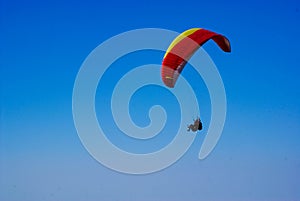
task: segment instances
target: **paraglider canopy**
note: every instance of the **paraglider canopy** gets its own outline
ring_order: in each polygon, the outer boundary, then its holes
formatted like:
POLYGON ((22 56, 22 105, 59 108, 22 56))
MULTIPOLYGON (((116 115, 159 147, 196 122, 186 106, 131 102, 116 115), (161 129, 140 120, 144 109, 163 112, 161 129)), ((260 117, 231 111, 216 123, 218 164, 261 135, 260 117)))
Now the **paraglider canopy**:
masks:
POLYGON ((187 62, 197 49, 201 47, 204 43, 211 39, 225 52, 230 52, 231 50, 230 43, 228 39, 224 36, 208 30, 200 28, 192 28, 182 33, 177 37, 173 41, 170 45, 165 54, 162 62, 162 66, 161 73, 162 79, 166 86, 172 88, 174 87, 178 77, 182 71, 185 66, 187 62))

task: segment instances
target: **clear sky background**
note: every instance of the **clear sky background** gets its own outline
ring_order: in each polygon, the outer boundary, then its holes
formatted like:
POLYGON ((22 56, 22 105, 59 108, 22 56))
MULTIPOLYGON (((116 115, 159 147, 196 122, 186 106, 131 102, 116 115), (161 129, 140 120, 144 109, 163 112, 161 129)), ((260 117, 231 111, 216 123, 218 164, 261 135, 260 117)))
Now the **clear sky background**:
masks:
MULTIPOLYGON (((1 62, 0 185, 0 200, 11 201, 71 200, 75 201, 96 200, 116 201, 123 200, 160 200, 165 201, 190 200, 300 200, 300 95, 300 50, 300 3, 296 1, 192 1, 89 1, 30 1, 1 0, 0 8, 1 62), (225 86, 227 97, 227 117, 222 137, 213 152, 203 161, 198 160, 197 156, 204 137, 200 134, 186 154, 171 167, 154 174, 135 176, 118 173, 103 166, 90 156, 79 140, 72 118, 72 90, 76 75, 82 63, 89 53, 102 42, 115 35, 129 30, 149 27, 169 29, 180 32, 193 27, 203 27, 224 34, 230 39, 233 53, 225 54, 212 42, 207 43, 204 48, 217 65, 225 86)), ((203 90, 204 104, 201 109, 205 123, 210 119, 209 98, 203 82, 199 90, 203 90)), ((163 147, 172 137, 157 138, 158 145, 141 146, 147 151, 160 146, 163 147)), ((140 113, 133 109, 132 114, 138 124, 147 126, 147 117, 139 118, 140 113)), ((137 63, 147 64, 152 58, 140 55, 137 63)), ((134 97, 133 103, 139 103, 139 95, 146 98, 149 88, 134 97)), ((159 63, 163 53, 153 52, 153 60, 159 63)), ((116 144, 131 151, 132 147, 116 139, 116 144)), ((185 70, 186 76, 193 75, 191 71, 185 70)), ((171 114, 171 124, 177 121, 171 114)), ((108 79, 108 87, 114 83, 108 79)), ((141 110, 143 105, 135 106, 141 110)), ((99 112, 101 106, 96 105, 99 112)), ((154 98, 156 102, 162 101, 154 98)))

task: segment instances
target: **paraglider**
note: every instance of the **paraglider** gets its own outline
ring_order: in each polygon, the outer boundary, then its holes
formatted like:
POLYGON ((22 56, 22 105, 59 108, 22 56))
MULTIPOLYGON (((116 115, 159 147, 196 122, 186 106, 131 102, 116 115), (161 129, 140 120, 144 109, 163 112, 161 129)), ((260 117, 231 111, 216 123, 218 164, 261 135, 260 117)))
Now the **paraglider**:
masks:
MULTIPOLYGON (((167 87, 174 88, 175 85, 178 78, 185 66, 188 61, 197 50, 204 44, 211 39, 225 52, 231 52, 231 48, 229 40, 224 36, 220 34, 204 29, 200 28, 193 28, 185 31, 175 38, 168 48, 165 54, 162 62, 161 75, 162 79, 164 83, 167 87)), ((193 132, 197 132, 198 130, 202 130, 202 123, 200 119, 201 118, 197 118, 193 124, 188 125, 187 131, 193 130, 193 132)))
POLYGON ((187 132, 188 131, 193 130, 191 131, 195 132, 199 130, 202 130, 202 123, 199 117, 195 120, 194 119, 194 123, 189 125, 188 126, 187 132))
POLYGON ((195 52, 197 50, 205 43, 210 39, 214 40, 221 49, 226 52, 231 52, 230 42, 225 36, 205 29, 199 28, 192 28, 182 33, 177 37, 173 41, 170 45, 165 54, 162 62, 161 75, 163 81, 165 85, 171 88, 174 87, 178 77, 182 71, 185 66, 187 62, 195 52))

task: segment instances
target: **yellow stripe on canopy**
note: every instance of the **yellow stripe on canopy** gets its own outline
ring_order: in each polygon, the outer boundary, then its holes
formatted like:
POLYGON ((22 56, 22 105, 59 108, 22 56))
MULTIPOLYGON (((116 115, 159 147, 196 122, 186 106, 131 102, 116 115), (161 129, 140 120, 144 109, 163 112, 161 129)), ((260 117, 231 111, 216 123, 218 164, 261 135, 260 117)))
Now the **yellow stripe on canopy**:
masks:
POLYGON ((171 49, 183 39, 188 36, 192 34, 198 30, 202 29, 200 28, 192 28, 188 30, 186 30, 186 31, 182 33, 174 39, 168 48, 164 56, 164 59, 165 57, 171 50, 171 49))

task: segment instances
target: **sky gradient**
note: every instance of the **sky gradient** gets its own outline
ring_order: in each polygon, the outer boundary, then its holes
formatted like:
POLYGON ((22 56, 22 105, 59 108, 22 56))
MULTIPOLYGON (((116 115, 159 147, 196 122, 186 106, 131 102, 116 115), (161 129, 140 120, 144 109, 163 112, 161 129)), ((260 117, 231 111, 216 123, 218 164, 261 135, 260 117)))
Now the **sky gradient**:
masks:
MULTIPOLYGON (((256 200, 267 201, 300 200, 300 192, 297 188, 300 184, 300 67, 299 53, 300 39, 300 3, 296 1, 236 1, 164 1, 94 1, 15 1, 1 0, 0 10, 1 24, 1 74, 0 175, 0 200, 10 201, 71 200, 75 201, 92 200, 116 201, 121 200, 159 200, 163 201, 198 200, 256 200), (227 99, 227 116, 222 136, 214 150, 205 160, 198 160, 198 153, 205 134, 199 134, 189 150, 182 158, 169 168, 153 174, 136 176, 119 173, 106 168, 91 157, 81 143, 74 126, 72 112, 72 91, 76 76, 82 63, 91 51, 101 43, 113 36, 129 30, 148 27, 168 29, 179 32, 195 27, 203 27, 223 34, 229 38, 233 52, 225 55, 211 40, 203 47, 216 64, 224 82, 227 99)), ((136 65, 162 61, 163 52, 149 52, 130 54, 114 63, 101 82, 107 83, 106 91, 97 90, 96 99, 100 101, 114 84, 114 79, 110 79, 110 73, 125 63, 136 65)), ((132 117, 138 125, 145 126, 150 121, 146 117, 147 110, 143 106, 149 106, 153 103, 165 103, 164 99, 155 96, 144 104, 139 104, 155 87, 150 87, 136 93, 132 100, 132 117)), ((111 137, 122 148, 138 152, 146 152, 165 145, 173 136, 158 136, 155 143, 132 146, 129 142, 123 143, 122 139, 111 137)), ((207 90, 201 79, 194 78, 190 80, 201 96, 201 111, 204 123, 210 120, 210 105, 207 90)), ((100 123, 102 118, 107 130, 114 127, 111 116, 101 116, 101 111, 108 109, 96 103, 97 112, 100 123)), ((176 115, 171 116, 165 129, 172 129, 178 120, 176 115)), ((186 68, 183 73, 185 77, 193 77, 192 68, 186 68)))

